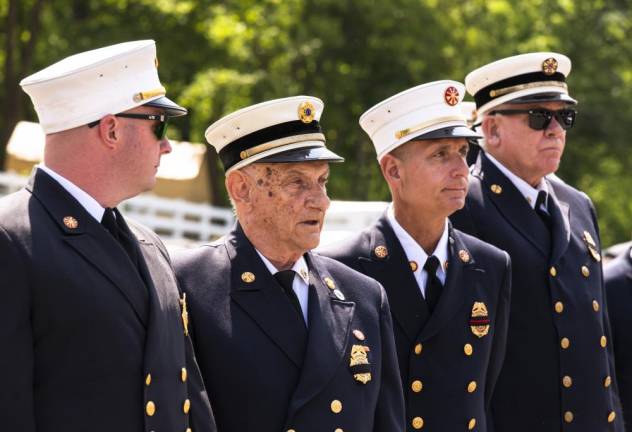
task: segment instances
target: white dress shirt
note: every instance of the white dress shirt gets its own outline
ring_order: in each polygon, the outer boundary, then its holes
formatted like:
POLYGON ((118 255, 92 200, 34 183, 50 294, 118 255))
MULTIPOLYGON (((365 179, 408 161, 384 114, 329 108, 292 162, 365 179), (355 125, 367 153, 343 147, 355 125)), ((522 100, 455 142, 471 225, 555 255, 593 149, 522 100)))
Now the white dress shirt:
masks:
MULTIPOLYGON (((426 284, 428 277, 427 273, 423 268, 429 256, 424 250, 396 220, 394 213, 393 205, 391 203, 387 210, 387 218, 394 232, 404 251, 409 263, 414 261, 417 265, 414 275, 421 293, 425 297, 426 284)), ((431 254, 438 258, 440 264, 437 268, 436 275, 444 286, 447 275, 445 267, 449 257, 448 244, 448 220, 446 219, 443 233, 435 249, 431 254)))
POLYGON ((100 223, 101 223, 105 209, 91 196, 73 183, 72 182, 41 163, 37 167, 49 175, 63 187, 67 192, 73 196, 86 211, 100 223))
MULTIPOLYGON (((308 285, 309 277, 309 271, 305 260, 302 255, 291 268, 296 274, 293 280, 292 288, 298 299, 302 312, 305 323, 308 324, 308 301, 309 283, 308 285), (300 277, 296 277, 297 274, 300 277)), ((268 260, 268 259, 255 248, 256 251, 271 274, 274 275, 280 271, 268 260)))

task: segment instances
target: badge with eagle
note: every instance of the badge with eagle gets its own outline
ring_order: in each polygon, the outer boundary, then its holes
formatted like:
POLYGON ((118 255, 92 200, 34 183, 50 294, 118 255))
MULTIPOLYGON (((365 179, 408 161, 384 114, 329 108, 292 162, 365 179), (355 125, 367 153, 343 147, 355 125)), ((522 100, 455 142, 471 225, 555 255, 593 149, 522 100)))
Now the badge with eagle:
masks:
POLYGON ((489 331, 490 325, 490 321, 487 308, 484 302, 475 302, 472 308, 471 316, 469 321, 470 329, 474 335, 480 338, 487 335, 489 331))
POLYGON ((353 344, 351 349, 350 360, 350 368, 355 380, 363 384, 365 384, 371 380, 370 365, 368 358, 369 347, 364 345, 357 345, 353 344))

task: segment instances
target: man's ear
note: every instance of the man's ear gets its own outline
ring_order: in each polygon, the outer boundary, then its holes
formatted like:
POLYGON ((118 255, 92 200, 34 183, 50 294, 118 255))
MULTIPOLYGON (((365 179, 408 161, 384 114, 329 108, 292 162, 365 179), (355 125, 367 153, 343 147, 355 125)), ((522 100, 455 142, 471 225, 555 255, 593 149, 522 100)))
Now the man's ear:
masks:
POLYGON ((388 183, 391 184, 391 182, 399 182, 400 178, 401 161, 393 155, 389 153, 383 156, 379 163, 383 176, 388 183))
POLYGON ((236 206, 249 206, 251 203, 251 186, 249 177, 241 170, 234 170, 227 175, 225 182, 225 186, 230 197, 236 206))
POLYGON ((485 144, 490 147, 498 147, 500 143, 500 135, 498 119, 496 116, 485 116, 482 123, 481 127, 485 138, 485 144))
POLYGON ((102 142, 109 148, 113 149, 120 146, 121 136, 121 122, 113 115, 105 115, 100 121, 98 125, 98 130, 99 136, 102 142))

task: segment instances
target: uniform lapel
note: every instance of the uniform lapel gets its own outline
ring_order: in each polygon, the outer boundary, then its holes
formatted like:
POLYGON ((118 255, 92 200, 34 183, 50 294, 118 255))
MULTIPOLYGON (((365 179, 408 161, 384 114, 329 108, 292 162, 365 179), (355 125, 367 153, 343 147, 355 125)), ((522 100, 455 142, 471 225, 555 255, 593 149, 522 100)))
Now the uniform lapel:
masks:
POLYGON ((142 323, 147 326, 147 305, 143 281, 124 250, 116 240, 58 183, 42 170, 36 169, 26 187, 44 207, 63 232, 63 240, 115 286, 129 303, 142 323))
POLYGON ((340 365, 348 344, 349 327, 354 315, 355 303, 339 299, 332 294, 333 290, 326 287, 324 283, 324 278, 329 277, 334 281, 335 287, 344 293, 345 287, 333 278, 321 264, 318 256, 308 253, 306 259, 309 269, 309 295, 308 306, 309 330, 308 341, 303 366, 300 377, 289 407, 288 419, 292 419, 297 410, 318 394, 331 379, 340 365))
MULTIPOLYGON (((385 214, 377 222, 371 232, 371 238, 367 257, 359 257, 360 264, 364 269, 364 273, 380 282, 386 290, 389 301, 392 316, 402 328, 410 341, 414 341, 429 317, 429 311, 419 288, 404 251, 389 223, 385 214), (384 257, 379 257, 374 253, 378 246, 385 246, 388 254, 384 257)), ((421 267, 424 263, 418 263, 421 267)))
POLYGON ((474 284, 477 276, 474 273, 474 258, 471 253, 463 242, 459 233, 453 230, 450 224, 449 245, 449 255, 446 281, 440 298, 435 310, 430 316, 428 322, 419 335, 420 340, 427 340, 441 330, 444 326, 450 322, 455 313, 459 311, 466 295, 466 291, 469 284, 474 284))
POLYGON ((225 243, 231 262, 231 297, 259 326, 262 330, 287 356, 299 369, 303 363, 303 360, 307 331, 304 325, 298 322, 299 317, 294 310, 290 301, 270 273, 239 225, 226 237, 225 243), (255 276, 253 280, 249 274, 255 276))
POLYGON ((570 241, 570 235, 569 206, 566 202, 559 201, 550 182, 547 180, 544 180, 548 182, 549 198, 547 209, 553 221, 552 244, 552 248, 551 263, 556 262, 564 253, 567 249, 570 241))
POLYGON ((483 187, 483 191, 510 225, 547 257, 549 256, 551 239, 548 229, 533 209, 510 180, 482 153, 472 171, 472 175, 480 177, 483 187))

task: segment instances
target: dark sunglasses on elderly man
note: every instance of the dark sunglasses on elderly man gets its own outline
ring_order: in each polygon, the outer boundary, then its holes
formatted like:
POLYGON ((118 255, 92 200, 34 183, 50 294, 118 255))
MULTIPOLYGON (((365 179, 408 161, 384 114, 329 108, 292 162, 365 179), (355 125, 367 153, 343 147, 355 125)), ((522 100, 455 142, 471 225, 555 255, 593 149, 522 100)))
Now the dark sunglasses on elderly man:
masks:
MULTIPOLYGON (((153 127, 153 131, 155 135, 158 140, 162 140, 166 135, 167 127, 169 119, 168 115, 160 114, 145 114, 123 113, 115 114, 115 117, 129 118, 133 119, 158 121, 159 123, 153 127)), ((88 124, 88 127, 92 128, 101 122, 98 120, 88 124)))
POLYGON ((576 119, 577 111, 572 109, 549 110, 547 109, 536 108, 532 109, 526 109, 522 110, 516 109, 497 110, 490 112, 490 115, 498 114, 505 115, 511 115, 528 114, 528 124, 531 129, 538 130, 544 130, 548 128, 553 118, 555 118, 561 127, 566 130, 572 128, 576 119))

